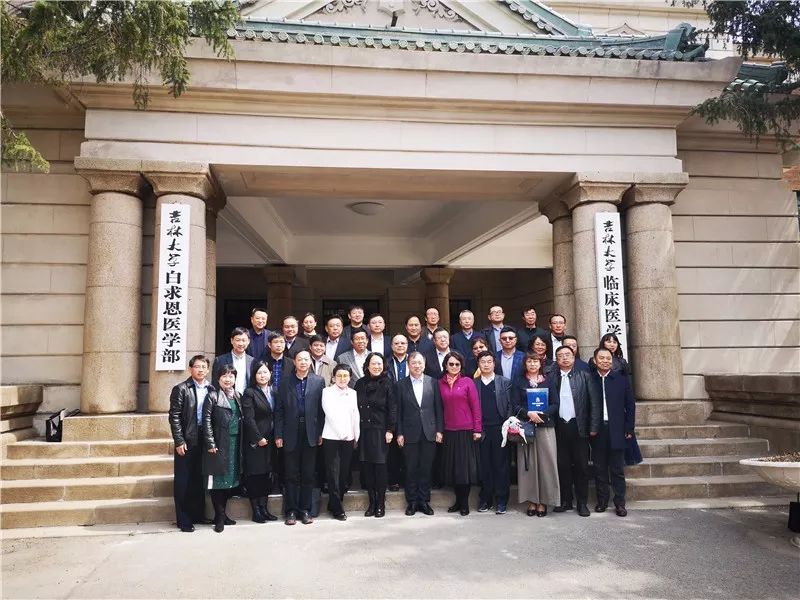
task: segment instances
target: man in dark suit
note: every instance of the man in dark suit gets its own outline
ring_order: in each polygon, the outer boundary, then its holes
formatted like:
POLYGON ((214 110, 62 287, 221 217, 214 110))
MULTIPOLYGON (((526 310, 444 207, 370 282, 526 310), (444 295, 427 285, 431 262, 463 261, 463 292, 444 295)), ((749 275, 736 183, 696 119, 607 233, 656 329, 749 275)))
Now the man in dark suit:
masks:
POLYGON ((425 329, 423 333, 428 339, 432 340, 436 330, 440 327, 440 314, 438 309, 434 307, 430 307, 426 309, 425 316, 425 329))
POLYGON ((566 317, 557 313, 555 313, 550 316, 549 323, 549 330, 547 339, 549 343, 550 355, 550 359, 555 361, 555 353, 562 344, 563 337, 566 335, 566 317))
POLYGON ((292 371, 294 367, 293 361, 285 353, 285 339, 282 333, 276 332, 272 332, 268 339, 268 345, 264 355, 260 358, 266 363, 272 374, 272 379, 271 386, 276 389, 284 376, 288 376, 292 371))
POLYGON ((371 352, 376 352, 381 353, 386 359, 392 353, 391 342, 389 336, 385 335, 385 318, 376 312, 375 314, 370 315, 368 322, 368 347, 371 352))
POLYGON ((573 351, 575 358, 574 369, 581 370, 589 371, 589 364, 580 358, 577 337, 570 335, 564 335, 562 339, 562 345, 570 347, 573 351))
POLYGON ((250 319, 252 327, 248 331, 250 342, 246 350, 247 354, 257 359, 265 352, 268 341, 268 337, 271 331, 266 328, 268 320, 268 314, 266 310, 260 307, 252 308, 250 319))
POLYGON ((483 433, 479 445, 481 491, 480 491, 478 512, 486 512, 494 505, 496 514, 501 515, 506 513, 510 489, 510 460, 509 447, 502 447, 502 425, 514 411, 512 402, 511 381, 502 375, 495 373, 495 359, 491 352, 486 351, 479 354, 477 358, 480 375, 474 380, 478 391, 481 407, 483 433))
POLYGON ((299 335, 299 324, 297 318, 293 316, 288 316, 283 319, 282 326, 282 330, 286 345, 285 353, 292 359, 300 351, 309 349, 309 343, 307 339, 299 335))
POLYGON ((443 441, 443 409, 438 384, 435 380, 424 374, 425 359, 418 351, 410 354, 408 359, 410 376, 400 379, 397 384, 398 408, 397 443, 403 450, 406 469, 405 494, 407 503, 405 515, 412 516, 417 510, 432 516, 434 512, 430 505, 430 495, 433 464, 436 452, 436 444, 443 441))
POLYGON ((202 437, 199 433, 201 427, 203 403, 210 386, 206 378, 208 371, 208 360, 202 355, 195 355, 189 361, 190 375, 187 379, 172 388, 168 417, 175 448, 174 463, 174 498, 177 527, 184 532, 194 532, 194 523, 204 523, 205 497, 202 469, 202 461, 204 453, 202 437))
POLYGON ((392 339, 391 346, 392 350, 387 360, 387 365, 386 369, 389 376, 395 383, 409 375, 408 354, 408 342, 406 336, 397 333, 392 339))
POLYGON ((422 331, 422 325, 420 319, 417 315, 410 315, 406 317, 405 326, 406 335, 408 342, 408 352, 419 352, 425 355, 433 346, 432 342, 422 331))
POLYGON ((367 328, 364 323, 365 312, 363 307, 359 305, 351 305, 348 311, 349 324, 344 329, 343 335, 347 339, 352 339, 353 332, 358 331, 362 331, 369 335, 367 328))
POLYGON ((237 371, 235 388, 238 393, 242 394, 249 383, 251 374, 251 366, 254 359, 245 352, 249 342, 249 335, 246 329, 241 327, 237 327, 232 330, 230 339, 232 351, 220 355, 215 358, 212 369, 212 378, 211 385, 217 386, 219 375, 223 367, 227 365, 232 365, 237 371))
POLYGON ((635 427, 635 402, 629 377, 620 371, 612 371, 613 357, 610 351, 604 348, 598 348, 594 353, 594 360, 598 372, 592 377, 603 402, 603 421, 597 436, 592 439, 592 453, 596 476, 595 479, 597 503, 595 512, 604 512, 607 508, 609 500, 609 475, 614 494, 613 500, 616 514, 621 517, 628 516, 625 504, 626 483, 624 473, 624 455, 626 440, 632 438, 635 427))
POLYGON ((504 320, 505 316, 503 308, 497 304, 490 307, 488 315, 489 326, 482 331, 482 335, 487 341, 490 350, 494 355, 501 350, 500 339, 500 331, 505 327, 504 320))
POLYGON ((517 348, 523 352, 527 352, 530 341, 536 336, 540 336, 544 339, 548 339, 549 332, 543 328, 537 326, 537 313, 535 307, 531 305, 524 308, 522 312, 523 322, 522 326, 517 331, 518 338, 517 343, 517 348))
POLYGON ((324 413, 322 409, 322 392, 325 386, 323 379, 311 372, 311 360, 310 353, 304 350, 299 352, 294 358, 294 373, 283 378, 278 389, 275 416, 275 443, 278 448, 283 448, 284 456, 286 499, 286 525, 295 525, 298 515, 303 524, 311 524, 313 520, 310 515, 315 475, 317 449, 322 443, 322 433, 324 425, 324 413))
POLYGON ((468 310, 463 310, 459 315, 460 332, 459 331, 450 336, 450 344, 451 348, 457 351, 465 357, 470 356, 472 339, 476 336, 482 336, 482 333, 474 331, 474 314, 468 310))
POLYGON ((451 351, 449 343, 449 333, 444 328, 438 328, 434 334, 433 340, 434 346, 424 355, 426 360, 425 373, 435 379, 440 379, 444 371, 442 363, 446 355, 451 351))
POLYGON ((516 378, 524 373, 524 365, 525 353, 516 349, 517 341, 517 336, 515 330, 510 327, 505 327, 501 330, 500 337, 501 350, 496 353, 495 358, 495 372, 503 376, 510 381, 516 380, 516 378))
POLYGON ((556 352, 558 369, 553 372, 549 389, 549 395, 559 398, 559 415, 556 420, 557 462, 560 486, 561 505, 554 508, 554 512, 562 512, 572 509, 573 488, 574 483, 578 514, 583 517, 591 516, 588 507, 588 468, 589 448, 588 439, 596 436, 600 428, 602 416, 602 401, 588 371, 574 369, 574 353, 569 346, 561 346, 556 352))
POLYGON ((344 328, 342 318, 337 315, 331 315, 326 319, 325 328, 327 335, 325 339, 326 347, 325 354, 332 360, 336 361, 341 354, 353 348, 349 338, 343 335, 344 328))

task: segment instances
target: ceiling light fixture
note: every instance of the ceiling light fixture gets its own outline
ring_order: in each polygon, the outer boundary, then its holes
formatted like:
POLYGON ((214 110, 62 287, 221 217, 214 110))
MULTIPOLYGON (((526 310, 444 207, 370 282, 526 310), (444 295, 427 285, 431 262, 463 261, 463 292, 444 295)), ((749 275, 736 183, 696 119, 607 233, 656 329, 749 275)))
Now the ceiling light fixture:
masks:
POLYGON ((358 214, 368 216, 373 216, 383 211, 385 205, 379 202, 366 201, 368 202, 357 202, 348 205, 348 208, 352 211, 358 214))

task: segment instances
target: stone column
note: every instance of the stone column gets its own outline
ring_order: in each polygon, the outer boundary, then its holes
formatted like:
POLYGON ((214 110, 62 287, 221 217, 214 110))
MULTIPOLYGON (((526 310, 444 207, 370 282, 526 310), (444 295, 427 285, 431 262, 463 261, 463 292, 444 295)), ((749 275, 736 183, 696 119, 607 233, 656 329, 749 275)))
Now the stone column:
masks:
POLYGON ((80 410, 86 414, 133 412, 137 407, 138 369, 141 320, 142 220, 143 209, 141 199, 145 185, 139 173, 118 171, 79 171, 88 180, 92 197, 90 217, 85 305, 80 410))
POLYGON ((665 183, 637 183, 625 196, 623 204, 627 230, 627 308, 630 325, 629 347, 634 375, 633 381, 637 400, 677 400, 683 398, 683 377, 679 328, 679 315, 672 219, 670 206, 689 180, 683 173, 668 176, 665 183))
POLYGON ((226 200, 219 191, 206 205, 206 301, 205 308, 206 312, 205 321, 205 353, 209 360, 213 360, 216 349, 216 324, 217 308, 216 301, 217 273, 216 248, 217 218, 218 212, 224 208, 226 200))
POLYGON ((449 295, 449 284, 455 272, 453 268, 437 267, 422 268, 421 276, 426 285, 425 294, 425 309, 433 307, 438 309, 440 317, 440 326, 450 330, 449 295))
POLYGON ((281 331, 283 318, 292 314, 292 285, 294 281, 294 268, 286 265, 266 266, 264 272, 268 284, 267 293, 267 309, 270 321, 268 328, 277 331, 281 331))
MULTIPOLYGON (((573 231, 572 216, 568 208, 561 201, 556 201, 540 208, 541 212, 548 218, 553 228, 552 236, 553 254, 553 288, 554 312, 564 315, 567 323, 567 328, 570 332, 575 326, 574 268, 573 263, 573 231)), ((547 323, 543 314, 539 326, 547 328, 547 323)))
POLYGON ((169 405, 169 395, 172 387, 186 377, 186 372, 155 371, 155 352, 157 335, 158 269, 158 256, 160 244, 161 205, 173 203, 187 204, 190 208, 189 284, 187 334, 187 359, 196 354, 205 354, 207 268, 206 264, 206 201, 213 197, 215 192, 207 166, 193 163, 156 163, 150 169, 144 161, 142 168, 156 195, 153 282, 152 307, 153 321, 151 327, 148 403, 149 412, 167 412, 169 405))
POLYGON ((575 185, 563 196, 562 200, 572 212, 572 234, 574 281, 574 302, 576 307, 575 326, 567 329, 578 338, 579 347, 584 349, 584 355, 597 346, 600 336, 598 304, 594 221, 598 212, 615 212, 623 194, 632 185, 609 177, 610 181, 605 181, 601 178, 588 180, 578 175, 575 185))

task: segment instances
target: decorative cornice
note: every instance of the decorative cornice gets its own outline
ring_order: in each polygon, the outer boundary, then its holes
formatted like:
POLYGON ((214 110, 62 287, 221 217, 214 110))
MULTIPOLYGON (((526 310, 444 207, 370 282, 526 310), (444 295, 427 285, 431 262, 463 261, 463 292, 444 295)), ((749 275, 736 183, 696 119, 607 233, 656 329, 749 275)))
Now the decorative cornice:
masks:
POLYGON ((427 284, 442 284, 447 285, 451 281, 456 269, 443 267, 427 267, 420 270, 420 275, 423 281, 427 284))
POLYGON ((148 188, 147 183, 138 172, 113 171, 81 170, 75 169, 89 184, 89 190, 93 195, 106 192, 113 192, 131 195, 142 198, 146 195, 148 188))
POLYGON ((542 214, 546 216, 551 224, 559 219, 564 218, 571 217, 571 212, 564 202, 559 200, 555 200, 546 204, 540 203, 539 209, 542 214))

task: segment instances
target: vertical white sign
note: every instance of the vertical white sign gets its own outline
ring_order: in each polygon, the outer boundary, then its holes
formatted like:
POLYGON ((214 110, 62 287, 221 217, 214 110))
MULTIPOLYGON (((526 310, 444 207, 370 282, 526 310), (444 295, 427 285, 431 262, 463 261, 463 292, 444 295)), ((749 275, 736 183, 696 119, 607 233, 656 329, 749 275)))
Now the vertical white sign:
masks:
POLYGON ((155 370, 161 371, 185 370, 187 363, 187 342, 189 254, 190 216, 190 206, 185 204, 163 204, 161 208, 160 239, 158 258, 158 294, 157 311, 154 318, 157 331, 155 355, 155 370))
POLYGON ((607 333, 615 333, 619 339, 624 356, 630 360, 627 351, 626 318, 620 221, 619 213, 595 213, 595 238, 599 319, 601 336, 607 333))

